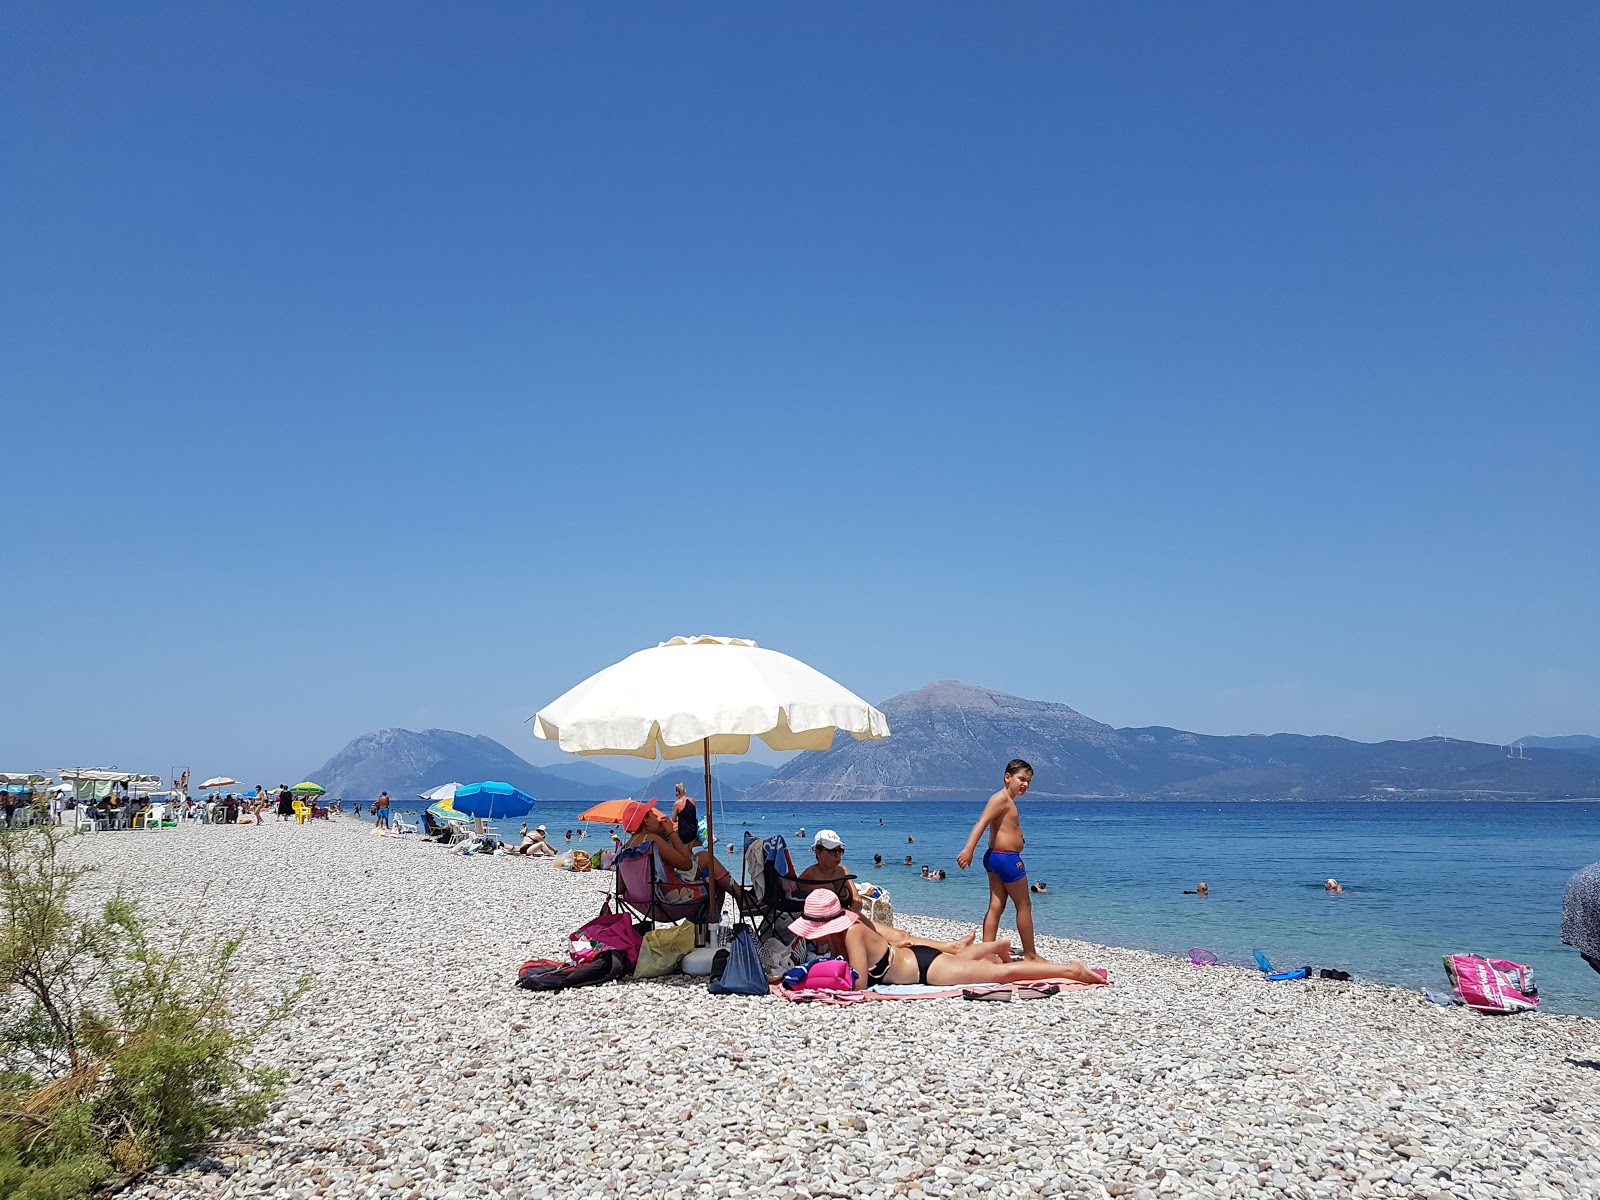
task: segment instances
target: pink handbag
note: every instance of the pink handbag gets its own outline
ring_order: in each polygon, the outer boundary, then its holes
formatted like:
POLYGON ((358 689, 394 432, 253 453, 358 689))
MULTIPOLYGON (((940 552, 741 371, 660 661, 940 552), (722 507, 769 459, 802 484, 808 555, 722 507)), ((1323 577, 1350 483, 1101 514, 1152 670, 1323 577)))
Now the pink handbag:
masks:
POLYGON ((854 990, 857 977, 855 971, 844 958, 828 958, 817 961, 809 966, 802 985, 805 989, 848 991, 854 990))
POLYGON ((613 913, 608 900, 598 915, 572 934, 569 939, 575 945, 571 955, 575 962, 588 957, 597 949, 611 949, 622 951, 631 967, 636 965, 643 939, 635 928, 629 915, 625 913, 613 913), (590 948, 586 953, 580 946, 585 941, 590 948))
POLYGON ((1531 966, 1498 959, 1487 959, 1480 956, 1458 954, 1443 956, 1444 967, 1457 997, 1467 1006, 1484 1013, 1501 1014, 1536 1011, 1540 1003, 1531 966))

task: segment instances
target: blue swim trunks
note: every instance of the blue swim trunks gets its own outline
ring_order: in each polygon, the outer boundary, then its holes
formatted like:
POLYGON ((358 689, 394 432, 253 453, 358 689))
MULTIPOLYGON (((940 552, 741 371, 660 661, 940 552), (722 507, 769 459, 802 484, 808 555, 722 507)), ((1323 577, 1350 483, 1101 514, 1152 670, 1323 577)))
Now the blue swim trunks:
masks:
POLYGON ((985 870, 1007 884, 1015 883, 1025 878, 1026 870, 1020 853, 989 850, 984 853, 982 861, 985 870))

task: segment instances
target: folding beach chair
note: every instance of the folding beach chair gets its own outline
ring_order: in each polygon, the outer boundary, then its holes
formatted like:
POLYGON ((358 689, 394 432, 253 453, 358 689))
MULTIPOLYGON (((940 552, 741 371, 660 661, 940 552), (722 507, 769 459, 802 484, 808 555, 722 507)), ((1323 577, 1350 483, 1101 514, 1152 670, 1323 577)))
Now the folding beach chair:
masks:
POLYGON ((758 941, 777 935, 779 923, 801 915, 809 889, 799 880, 783 836, 777 835, 762 840, 746 832, 742 872, 742 881, 746 889, 746 900, 740 904, 740 919, 755 922, 758 941))
POLYGON ((705 884, 684 882, 667 866, 654 842, 618 851, 614 861, 616 902, 619 906, 635 913, 641 920, 651 923, 673 923, 687 918, 699 926, 708 922, 707 890, 705 884))

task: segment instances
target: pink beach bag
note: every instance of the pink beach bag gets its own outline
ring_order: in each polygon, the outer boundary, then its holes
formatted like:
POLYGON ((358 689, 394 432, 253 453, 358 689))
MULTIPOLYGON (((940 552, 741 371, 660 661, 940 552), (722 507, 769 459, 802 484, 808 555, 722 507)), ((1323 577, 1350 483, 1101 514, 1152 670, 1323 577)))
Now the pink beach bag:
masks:
POLYGON ((1458 954, 1443 956, 1444 967, 1457 997, 1467 1006, 1484 1013, 1503 1014, 1536 1011, 1540 1003, 1531 966, 1498 959, 1488 959, 1480 956, 1458 954))
MULTIPOLYGON (((608 900, 603 906, 599 915, 571 934, 570 939, 576 946, 587 940, 592 950, 613 949, 624 953, 630 967, 636 965, 643 940, 626 913, 612 913, 608 900)), ((577 950, 571 955, 575 961, 588 956, 577 950)))
POLYGON ((855 971, 844 958, 826 958, 817 961, 809 966, 802 986, 807 989, 850 991, 854 989, 857 977, 855 971))

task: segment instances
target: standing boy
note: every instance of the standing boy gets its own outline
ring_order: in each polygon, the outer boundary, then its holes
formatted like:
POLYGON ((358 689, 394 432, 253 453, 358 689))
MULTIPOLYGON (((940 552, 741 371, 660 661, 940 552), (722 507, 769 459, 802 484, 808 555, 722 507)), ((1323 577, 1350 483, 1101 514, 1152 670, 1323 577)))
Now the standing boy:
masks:
POLYGON ((1033 775, 1032 765, 1019 758, 1011 760, 1005 767, 1002 788, 991 796, 956 861, 964 871, 972 862, 976 846, 985 829, 989 829, 989 847, 981 860, 988 875, 990 895, 983 925, 983 941, 991 942, 997 939, 1000 920, 1008 898, 1014 907, 1018 932, 1026 960, 1040 959, 1035 949, 1031 902, 1025 870, 1021 855, 1024 844, 1017 801, 1029 788, 1033 775))

